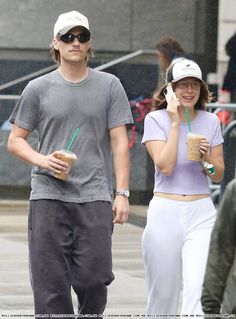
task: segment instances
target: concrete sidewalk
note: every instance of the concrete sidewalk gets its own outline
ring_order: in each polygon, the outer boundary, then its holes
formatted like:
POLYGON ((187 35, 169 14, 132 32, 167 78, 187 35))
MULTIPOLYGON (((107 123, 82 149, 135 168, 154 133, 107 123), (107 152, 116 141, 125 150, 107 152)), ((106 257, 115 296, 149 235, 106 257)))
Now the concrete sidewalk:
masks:
MULTIPOLYGON (((28 266, 27 229, 28 201, 0 201, 0 255, 1 259, 0 268, 0 315, 21 316, 21 318, 33 316, 33 303, 32 292, 29 279, 28 266)), ((141 238, 145 222, 146 206, 131 206, 130 222, 124 225, 115 225, 113 237, 113 267, 116 280, 109 286, 108 295, 108 302, 105 314, 107 317, 120 318, 129 316, 136 317, 143 316, 145 312, 146 298, 146 294, 141 247, 141 238)), ((76 298, 73 294, 73 298, 76 311, 76 298)))

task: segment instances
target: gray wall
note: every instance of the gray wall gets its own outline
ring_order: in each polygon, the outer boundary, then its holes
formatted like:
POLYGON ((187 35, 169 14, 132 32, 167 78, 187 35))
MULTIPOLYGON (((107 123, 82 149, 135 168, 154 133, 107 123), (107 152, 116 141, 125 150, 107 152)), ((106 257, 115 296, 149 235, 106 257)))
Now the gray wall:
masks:
MULTIPOLYGON (((154 50, 157 42, 162 36, 168 34, 177 38, 189 54, 201 65, 203 72, 203 77, 207 79, 207 74, 216 72, 218 0, 97 0, 0 0, 0 65, 6 61, 32 61, 29 69, 21 68, 18 64, 15 68, 15 75, 9 70, 4 69, 6 74, 0 75, 0 84, 22 75, 22 69, 27 74, 38 68, 35 62, 53 63, 49 52, 49 48, 52 38, 54 24, 59 14, 75 9, 80 11, 89 17, 92 35, 93 47, 95 51, 95 59, 89 61, 99 64, 106 62, 120 55, 141 49, 154 50)), ((141 64, 157 65, 155 56, 142 57, 138 60, 141 64)))
POLYGON ((207 0, 106 0, 0 0, 0 48, 23 49, 27 48, 34 49, 47 49, 52 38, 54 24, 59 14, 73 9, 78 10, 88 16, 90 23, 93 39, 94 50, 128 51, 132 51, 140 49, 153 49, 159 38, 164 34, 171 34, 179 39, 185 48, 190 52, 203 53, 205 45, 205 29, 210 27, 207 14, 218 4, 217 0, 212 1, 207 0))

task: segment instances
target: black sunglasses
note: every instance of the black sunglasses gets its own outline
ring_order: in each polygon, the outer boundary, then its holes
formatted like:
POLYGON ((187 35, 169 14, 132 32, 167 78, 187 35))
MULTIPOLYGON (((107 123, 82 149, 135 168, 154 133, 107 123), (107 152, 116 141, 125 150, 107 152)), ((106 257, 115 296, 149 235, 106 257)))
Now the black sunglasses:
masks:
POLYGON ((76 37, 77 39, 80 43, 85 43, 89 41, 90 39, 90 35, 92 35, 88 32, 83 32, 85 33, 81 33, 76 35, 69 33, 65 33, 67 34, 61 35, 59 36, 60 40, 66 43, 72 43, 76 37))

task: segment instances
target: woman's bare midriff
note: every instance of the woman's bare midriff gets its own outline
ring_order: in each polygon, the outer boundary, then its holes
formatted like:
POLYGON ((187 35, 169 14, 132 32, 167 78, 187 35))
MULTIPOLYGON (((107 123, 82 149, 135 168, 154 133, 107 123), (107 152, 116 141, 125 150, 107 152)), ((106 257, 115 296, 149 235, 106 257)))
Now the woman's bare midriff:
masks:
POLYGON ((154 192, 154 196, 155 196, 163 198, 175 200, 180 201, 192 201, 201 199, 206 198, 207 198, 211 195, 207 194, 198 194, 188 195, 176 194, 164 193, 154 192))

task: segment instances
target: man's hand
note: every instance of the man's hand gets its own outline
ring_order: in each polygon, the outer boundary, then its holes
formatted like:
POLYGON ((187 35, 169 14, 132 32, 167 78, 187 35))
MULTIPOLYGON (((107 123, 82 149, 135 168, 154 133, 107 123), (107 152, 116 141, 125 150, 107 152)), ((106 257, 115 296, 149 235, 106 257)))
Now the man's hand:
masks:
POLYGON ((121 195, 117 195, 115 198, 112 208, 113 211, 115 216, 113 223, 122 224, 126 222, 127 222, 129 213, 129 203, 128 198, 125 197, 121 195))
POLYGON ((60 174, 62 172, 60 171, 65 171, 68 167, 68 163, 65 162, 57 158, 58 155, 62 153, 60 151, 56 151, 52 153, 47 155, 42 155, 40 159, 39 166, 43 168, 45 168, 51 171, 56 174, 60 174))

